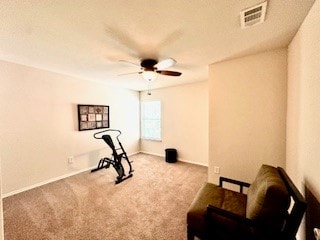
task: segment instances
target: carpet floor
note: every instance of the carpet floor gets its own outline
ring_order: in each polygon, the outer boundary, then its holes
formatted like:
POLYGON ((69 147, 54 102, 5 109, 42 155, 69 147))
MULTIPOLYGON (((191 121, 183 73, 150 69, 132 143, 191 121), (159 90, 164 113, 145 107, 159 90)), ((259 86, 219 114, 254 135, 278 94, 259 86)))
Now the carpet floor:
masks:
POLYGON ((207 179, 207 168, 191 164, 180 162, 171 164, 165 162, 163 158, 144 154, 138 154, 130 157, 134 170, 133 177, 117 185, 114 184, 115 172, 113 168, 105 169, 92 173, 86 172, 8 197, 3 200, 4 214, 4 224, 5 240, 49 240, 56 239, 89 240, 140 240, 144 239, 167 240, 181 240, 186 239, 186 213, 197 191, 207 179))

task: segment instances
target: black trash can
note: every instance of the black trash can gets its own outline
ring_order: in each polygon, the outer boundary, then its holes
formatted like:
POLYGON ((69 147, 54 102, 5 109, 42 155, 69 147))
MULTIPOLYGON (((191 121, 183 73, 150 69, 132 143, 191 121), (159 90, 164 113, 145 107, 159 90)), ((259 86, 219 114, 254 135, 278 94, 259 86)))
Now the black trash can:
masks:
POLYGON ((166 162, 171 163, 175 163, 177 160, 177 150, 173 148, 167 148, 166 150, 165 148, 166 162))

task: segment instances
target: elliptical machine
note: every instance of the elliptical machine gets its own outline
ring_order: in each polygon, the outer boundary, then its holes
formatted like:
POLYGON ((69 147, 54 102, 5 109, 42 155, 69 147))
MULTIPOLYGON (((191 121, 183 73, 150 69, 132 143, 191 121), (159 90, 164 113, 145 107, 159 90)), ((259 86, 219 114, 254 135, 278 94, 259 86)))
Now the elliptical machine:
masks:
POLYGON ((112 151, 112 155, 113 159, 107 157, 100 159, 97 168, 96 168, 90 171, 93 172, 100 170, 104 168, 109 168, 111 164, 116 171, 118 175, 115 180, 115 184, 117 184, 133 176, 132 172, 134 171, 132 168, 131 163, 129 160, 127 155, 119 139, 120 134, 121 136, 121 130, 108 129, 100 132, 98 132, 93 135, 95 139, 103 139, 106 143, 111 149, 112 151), (119 148, 116 148, 110 135, 105 134, 101 136, 97 136, 97 135, 108 131, 117 132, 119 133, 116 137, 117 141, 119 145, 119 148), (125 171, 121 161, 123 157, 127 162, 129 166, 129 171, 127 176, 125 173, 125 171), (120 150, 122 151, 118 153, 117 151, 121 151, 120 150))

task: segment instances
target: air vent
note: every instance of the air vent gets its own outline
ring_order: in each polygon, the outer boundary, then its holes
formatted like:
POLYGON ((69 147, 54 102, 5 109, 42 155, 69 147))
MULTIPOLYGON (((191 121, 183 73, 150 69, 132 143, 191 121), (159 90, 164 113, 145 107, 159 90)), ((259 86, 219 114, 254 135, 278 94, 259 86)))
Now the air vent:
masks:
POLYGON ((246 9, 240 12, 241 26, 243 28, 245 28, 253 26, 261 23, 265 21, 265 17, 267 4, 267 1, 262 3, 246 9))

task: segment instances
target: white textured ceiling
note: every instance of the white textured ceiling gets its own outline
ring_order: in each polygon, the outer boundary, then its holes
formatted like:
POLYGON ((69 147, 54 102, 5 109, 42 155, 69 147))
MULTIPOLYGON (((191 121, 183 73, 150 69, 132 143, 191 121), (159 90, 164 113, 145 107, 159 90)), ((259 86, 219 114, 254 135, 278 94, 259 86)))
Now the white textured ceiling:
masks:
POLYGON ((81 78, 104 82, 109 84, 136 90, 146 90, 147 82, 137 75, 118 76, 119 74, 138 71, 138 67, 118 61, 125 60, 137 63, 143 58, 156 58, 160 60, 171 57, 177 60, 177 64, 168 70, 182 71, 181 77, 159 76, 152 84, 151 88, 156 88, 206 80, 208 65, 215 62, 271 49, 288 46, 315 0, 269 0, 267 10, 266 21, 259 25, 244 30, 240 28, 240 11, 261 2, 260 0, 87 0, 0 0, 0 59, 81 78))

